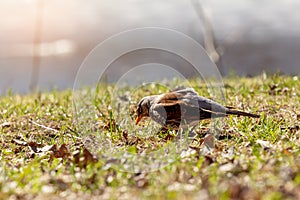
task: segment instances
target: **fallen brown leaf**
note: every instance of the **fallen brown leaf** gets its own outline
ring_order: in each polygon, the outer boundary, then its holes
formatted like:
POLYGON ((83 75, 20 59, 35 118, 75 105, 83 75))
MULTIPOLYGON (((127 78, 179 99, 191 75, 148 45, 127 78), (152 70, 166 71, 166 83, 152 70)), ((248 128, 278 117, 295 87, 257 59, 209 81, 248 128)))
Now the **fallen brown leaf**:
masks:
POLYGON ((82 153, 81 154, 80 150, 75 151, 73 154, 74 163, 78 165, 81 168, 86 168, 86 167, 88 164, 97 162, 98 160, 88 149, 84 148, 83 149, 82 153))
POLYGON ((66 145, 67 144, 62 144, 58 150, 56 146, 57 145, 53 145, 50 150, 53 152, 52 156, 56 158, 63 158, 63 159, 67 158, 71 155, 66 145))

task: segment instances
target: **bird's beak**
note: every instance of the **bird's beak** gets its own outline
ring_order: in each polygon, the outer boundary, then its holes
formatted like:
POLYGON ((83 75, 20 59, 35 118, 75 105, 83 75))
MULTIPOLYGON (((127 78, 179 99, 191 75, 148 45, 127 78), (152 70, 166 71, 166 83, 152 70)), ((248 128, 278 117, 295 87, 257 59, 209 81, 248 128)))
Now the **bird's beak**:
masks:
POLYGON ((139 116, 137 117, 135 123, 136 121, 136 125, 139 123, 142 118, 142 116, 139 116))

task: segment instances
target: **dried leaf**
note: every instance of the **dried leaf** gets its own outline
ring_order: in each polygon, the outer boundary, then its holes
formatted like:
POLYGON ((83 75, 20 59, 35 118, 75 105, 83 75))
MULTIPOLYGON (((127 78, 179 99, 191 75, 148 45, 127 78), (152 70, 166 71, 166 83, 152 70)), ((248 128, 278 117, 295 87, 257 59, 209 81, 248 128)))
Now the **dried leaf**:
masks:
POLYGON ((228 172, 233 170, 235 166, 235 165, 231 163, 227 163, 227 164, 222 165, 219 167, 219 171, 224 172, 228 172))
POLYGON ((209 134, 207 135, 206 135, 203 142, 204 146, 203 150, 202 151, 203 154, 208 154, 212 152, 213 152, 214 144, 214 138, 213 134, 209 134))
POLYGON ((83 155, 87 163, 92 162, 97 162, 97 158, 85 148, 84 147, 83 154, 83 155))
POLYGON ((180 182, 174 182, 174 183, 168 186, 167 189, 169 191, 189 191, 189 192, 193 191, 197 189, 197 186, 190 184, 178 183, 180 182))
POLYGON ((180 157, 182 158, 186 158, 191 157, 195 155, 196 155, 197 151, 191 148, 190 148, 186 150, 181 152, 180 157))
POLYGON ((204 138, 200 138, 199 141, 199 146, 203 144, 204 142, 204 138))
POLYGON ((62 179, 58 178, 59 179, 51 179, 49 182, 52 184, 56 185, 59 189, 63 191, 69 188, 69 184, 67 183, 62 179))
POLYGON ((138 175, 139 176, 134 177, 134 182, 135 180, 136 187, 140 188, 144 188, 148 186, 149 184, 149 182, 147 178, 145 173, 142 173, 138 175))
POLYGON ((272 84, 270 85, 269 86, 269 90, 270 88, 269 93, 271 95, 275 95, 276 93, 276 89, 278 88, 278 84, 272 84))
POLYGON ((5 127, 10 127, 12 123, 8 122, 5 122, 1 124, 0 127, 4 128, 5 127))
POLYGON ((202 167, 205 167, 210 165, 215 162, 216 159, 214 159, 216 158, 211 155, 206 155, 205 154, 204 159, 202 163, 202 167))
POLYGON ((283 152, 285 155, 290 156, 291 154, 289 150, 288 149, 284 149, 283 152))
POLYGON ((23 146, 27 146, 27 142, 16 139, 12 139, 12 141, 11 142, 16 144, 19 145, 23 146))
POLYGON ((38 149, 42 152, 46 152, 50 151, 53 147, 53 146, 57 147, 54 145, 47 145, 41 148, 38 149))
POLYGON ((255 141, 263 147, 263 148, 267 148, 268 149, 272 148, 272 144, 268 141, 261 140, 257 140, 255 141))
POLYGON ((128 132, 129 131, 125 130, 123 132, 123 137, 125 140, 127 144, 128 141, 128 132))
POLYGON ((82 168, 86 168, 86 166, 90 163, 94 163, 98 161, 98 159, 91 153, 85 148, 84 148, 82 153, 78 150, 73 153, 74 163, 78 165, 78 166, 82 168))
POLYGON ((228 149, 227 153, 223 153, 222 155, 226 158, 233 158, 234 156, 234 146, 232 146, 228 149))
POLYGON ((41 152, 40 149, 37 148, 42 146, 41 145, 41 144, 34 142, 28 142, 28 145, 33 152, 36 153, 40 153, 41 152))
POLYGON ((62 144, 60 148, 57 151, 56 145, 53 145, 51 149, 49 149, 53 152, 52 156, 53 154, 53 157, 58 158, 67 158, 71 155, 66 145, 67 144, 62 144))

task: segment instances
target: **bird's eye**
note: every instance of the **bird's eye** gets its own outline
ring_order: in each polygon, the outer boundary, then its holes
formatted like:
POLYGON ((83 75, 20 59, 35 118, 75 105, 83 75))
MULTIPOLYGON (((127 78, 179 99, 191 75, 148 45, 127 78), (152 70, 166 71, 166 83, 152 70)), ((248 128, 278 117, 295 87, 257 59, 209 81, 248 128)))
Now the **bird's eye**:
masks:
POLYGON ((138 109, 138 113, 142 113, 142 107, 139 107, 138 109))
POLYGON ((136 111, 138 115, 140 112, 141 114, 141 107, 139 105, 136 111))

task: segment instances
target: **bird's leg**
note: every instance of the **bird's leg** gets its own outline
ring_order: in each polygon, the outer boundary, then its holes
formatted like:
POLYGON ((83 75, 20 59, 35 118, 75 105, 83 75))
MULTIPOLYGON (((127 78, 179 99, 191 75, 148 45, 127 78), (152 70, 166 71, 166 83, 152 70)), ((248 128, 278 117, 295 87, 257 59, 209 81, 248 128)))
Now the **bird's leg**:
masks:
POLYGON ((197 125, 194 125, 189 131, 188 135, 189 139, 194 139, 196 135, 197 135, 194 131, 197 125))
POLYGON ((221 120, 216 120, 218 121, 214 121, 210 130, 210 133, 213 134, 216 139, 218 139, 222 133, 223 131, 219 128, 223 126, 222 122, 223 124, 223 121, 221 120))
POLYGON ((178 128, 177 134, 177 138, 180 139, 183 137, 183 132, 184 132, 182 128, 180 128, 179 130, 178 128))
POLYGON ((194 140, 196 135, 194 131, 195 127, 194 125, 192 128, 180 128, 177 133, 177 143, 181 149, 186 149, 192 144, 194 140))
POLYGON ((181 147, 184 145, 182 144, 184 139, 183 135, 184 131, 183 128, 179 128, 177 132, 177 134, 176 138, 179 143, 178 143, 180 146, 181 147))

